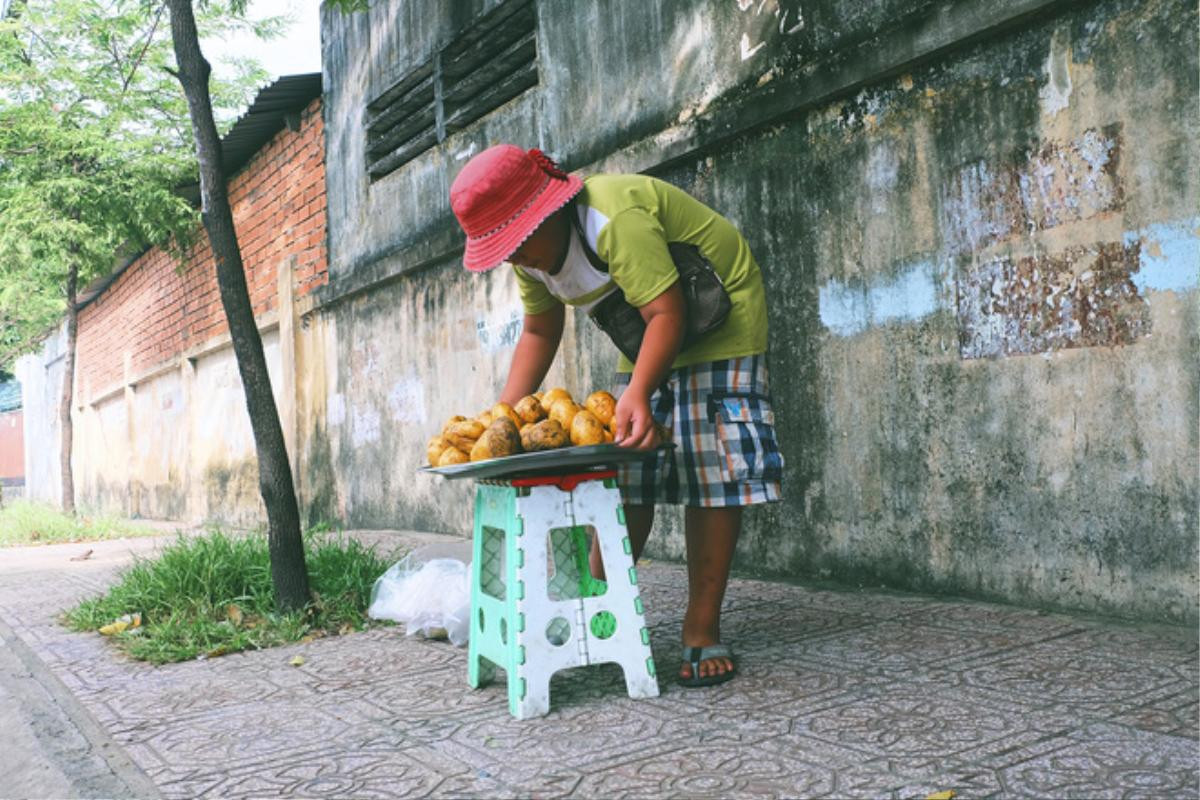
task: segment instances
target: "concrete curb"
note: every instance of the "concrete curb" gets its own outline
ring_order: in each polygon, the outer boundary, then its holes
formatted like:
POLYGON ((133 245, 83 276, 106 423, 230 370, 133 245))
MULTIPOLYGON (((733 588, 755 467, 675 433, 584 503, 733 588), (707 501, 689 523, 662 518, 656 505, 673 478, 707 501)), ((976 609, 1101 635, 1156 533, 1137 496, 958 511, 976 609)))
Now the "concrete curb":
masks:
POLYGON ((58 770, 80 797, 111 797, 158 798, 163 797, 154 783, 100 725, 53 672, 0 615, 0 675, 14 678, 3 682, 5 689, 12 694, 24 714, 38 722, 28 726, 50 765, 58 770), (97 771, 95 762, 98 758, 108 767, 109 775, 97 771), (78 737, 69 736, 70 727, 79 733, 78 737))

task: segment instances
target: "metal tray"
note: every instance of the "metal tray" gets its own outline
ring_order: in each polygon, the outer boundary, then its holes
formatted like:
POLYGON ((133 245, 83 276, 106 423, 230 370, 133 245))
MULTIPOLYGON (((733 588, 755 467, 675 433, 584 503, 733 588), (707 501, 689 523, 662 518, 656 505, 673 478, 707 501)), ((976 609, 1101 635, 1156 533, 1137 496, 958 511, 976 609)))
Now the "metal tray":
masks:
POLYGON ((597 445, 577 446, 530 453, 524 453, 505 457, 443 467, 424 466, 418 471, 439 475, 448 479, 471 478, 480 479, 503 478, 534 474, 559 474, 637 461, 674 448, 674 443, 664 443, 654 451, 637 451, 607 443, 597 445))

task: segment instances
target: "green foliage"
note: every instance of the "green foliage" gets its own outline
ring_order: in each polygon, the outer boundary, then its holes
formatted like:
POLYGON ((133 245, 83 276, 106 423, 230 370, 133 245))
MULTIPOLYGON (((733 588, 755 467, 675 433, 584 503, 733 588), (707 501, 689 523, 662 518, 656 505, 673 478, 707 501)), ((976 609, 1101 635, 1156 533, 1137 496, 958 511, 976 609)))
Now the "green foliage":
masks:
MULTIPOLYGON (((143 0, 14 0, 8 17, 0 21, 0 219, 0 330, 0 368, 36 344, 37 335, 53 325, 65 308, 67 276, 75 270, 79 289, 117 265, 120 254, 134 254, 151 245, 165 246, 182 257, 197 231, 198 213, 175 188, 197 180, 186 101, 172 74, 174 59, 166 7, 143 0)), ((265 75, 252 60, 242 60, 231 82, 213 81, 212 92, 217 117, 228 126, 265 75)), ((203 36, 255 25, 224 3, 212 2, 198 16, 203 36)), ((272 20, 259 26, 268 32, 272 20)))
POLYGON ((29 501, 19 500, 4 505, 0 510, 0 547, 17 545, 91 541, 157 534, 154 529, 130 524, 125 520, 111 515, 81 516, 77 517, 71 516, 49 506, 29 501))
POLYGON ((78 631, 93 631, 125 614, 141 614, 142 626, 117 634, 113 639, 134 658, 163 663, 283 644, 309 637, 360 629, 369 624, 365 615, 373 583, 392 563, 357 541, 334 533, 310 532, 305 536, 306 558, 314 600, 303 614, 280 614, 275 611, 267 538, 261 534, 235 536, 214 529, 205 536, 180 536, 154 558, 137 561, 104 596, 81 603, 65 615, 66 624, 78 631))
POLYGON ((327 5, 330 7, 346 13, 350 13, 358 11, 364 11, 368 9, 369 4, 369 0, 327 0, 327 5))

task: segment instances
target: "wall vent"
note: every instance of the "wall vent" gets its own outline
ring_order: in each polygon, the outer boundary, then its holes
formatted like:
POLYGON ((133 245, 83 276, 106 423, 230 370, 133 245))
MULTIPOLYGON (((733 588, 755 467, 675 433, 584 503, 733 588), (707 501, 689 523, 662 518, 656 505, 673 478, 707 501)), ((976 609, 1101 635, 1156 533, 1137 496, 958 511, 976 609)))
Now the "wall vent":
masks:
POLYGON ((478 19, 452 41, 369 103, 366 110, 367 170, 371 181, 378 180, 538 83, 535 10, 533 0, 509 0, 478 19))

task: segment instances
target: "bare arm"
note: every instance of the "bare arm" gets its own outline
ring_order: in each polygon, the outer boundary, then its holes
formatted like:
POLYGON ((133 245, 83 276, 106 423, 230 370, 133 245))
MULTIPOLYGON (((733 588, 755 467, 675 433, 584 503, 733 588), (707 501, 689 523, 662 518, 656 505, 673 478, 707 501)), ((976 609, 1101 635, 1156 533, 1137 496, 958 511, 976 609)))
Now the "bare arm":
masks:
POLYGON ((547 311, 536 315, 525 314, 523 328, 515 350, 508 378, 499 400, 512 406, 523 397, 532 393, 542 382, 552 363, 560 343, 565 321, 565 308, 561 303, 547 311))
POLYGON ((630 382, 617 404, 616 412, 617 422, 615 440, 623 446, 639 449, 651 449, 658 444, 649 405, 649 397, 667 376, 683 341, 687 308, 678 282, 639 309, 647 327, 630 382))

